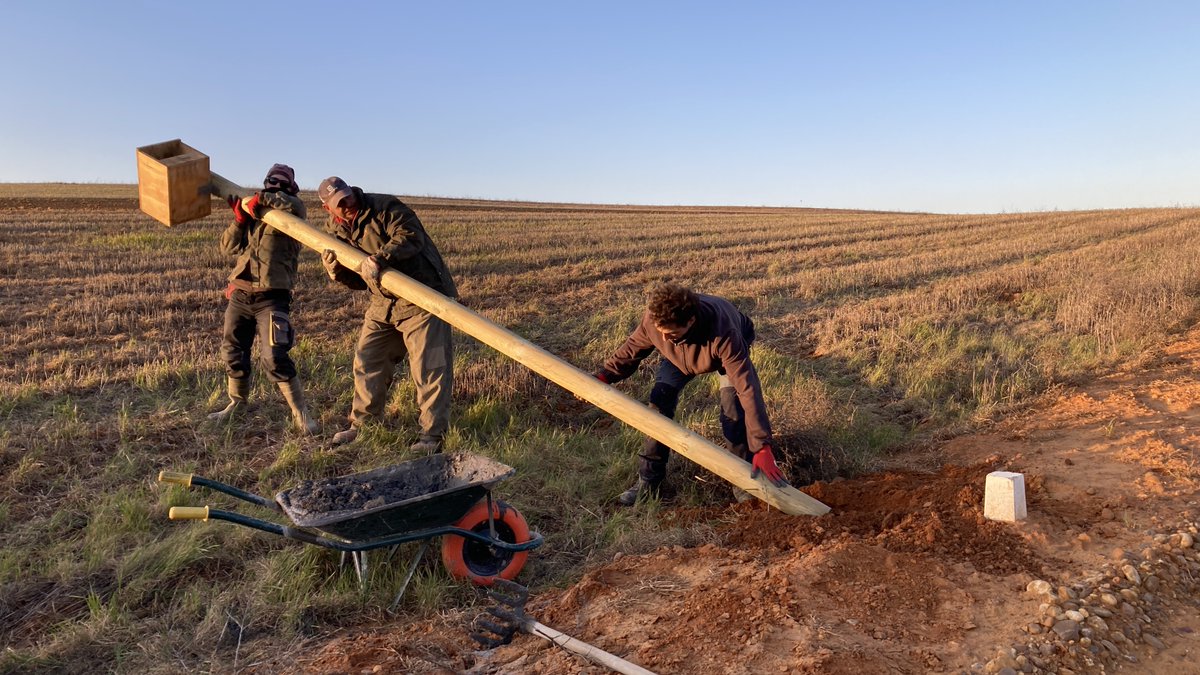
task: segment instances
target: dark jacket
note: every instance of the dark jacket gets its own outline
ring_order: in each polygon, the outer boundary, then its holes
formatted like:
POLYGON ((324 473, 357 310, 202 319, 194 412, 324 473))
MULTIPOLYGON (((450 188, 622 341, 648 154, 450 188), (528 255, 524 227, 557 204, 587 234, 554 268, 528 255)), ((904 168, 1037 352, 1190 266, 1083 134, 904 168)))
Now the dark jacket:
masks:
POLYGON ((696 375, 715 371, 727 375, 745 412, 748 443, 752 452, 756 452, 771 441, 771 427, 767 416, 759 378, 750 358, 750 344, 754 338, 753 322, 729 302, 719 297, 698 294, 699 304, 695 324, 678 343, 666 339, 656 328, 648 311, 644 313, 640 323, 626 341, 604 365, 608 381, 612 383, 627 378, 635 372, 640 362, 656 350, 686 375, 696 375))
MULTIPOLYGON (((398 271, 451 299, 457 298, 457 290, 449 270, 416 214, 396 197, 384 194, 364 193, 359 187, 353 187, 360 209, 353 223, 337 224, 331 216, 327 224, 327 230, 336 237, 353 245, 368 255, 380 255, 385 266, 398 271)), ((404 299, 375 295, 367 312, 367 318, 393 323, 425 311, 404 299)), ((351 288, 363 288, 362 282, 355 283, 345 275, 339 275, 339 281, 345 280, 351 288)))
MULTIPOLYGON (((298 242, 257 219, 251 219, 244 225, 233 222, 223 232, 220 242, 221 252, 238 258, 228 278, 231 283, 245 290, 264 289, 282 289, 291 290, 294 286, 300 246, 298 242)), ((302 219, 306 217, 306 207, 298 197, 276 190, 263 190, 259 197, 260 211, 264 206, 286 211, 302 219)))

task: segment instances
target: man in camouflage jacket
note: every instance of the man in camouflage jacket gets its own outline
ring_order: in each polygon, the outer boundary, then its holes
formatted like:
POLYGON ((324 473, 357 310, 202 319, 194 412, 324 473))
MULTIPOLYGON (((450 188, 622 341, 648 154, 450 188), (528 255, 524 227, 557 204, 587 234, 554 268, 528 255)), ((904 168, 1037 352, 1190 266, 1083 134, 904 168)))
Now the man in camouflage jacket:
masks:
POLYGON ((368 254, 356 274, 338 263, 334 251, 324 251, 323 261, 330 278, 355 289, 368 289, 372 298, 363 320, 354 358, 354 392, 349 428, 334 435, 334 443, 347 443, 356 439, 362 422, 381 417, 397 364, 406 357, 416 390, 420 430, 412 449, 430 453, 439 452, 449 424, 453 369, 451 332, 448 324, 419 307, 386 291, 379 284, 383 270, 394 269, 452 299, 458 294, 450 272, 416 214, 401 201, 392 195, 366 193, 335 176, 323 180, 317 192, 329 214, 328 232, 368 254))
POLYGON ((299 191, 292 167, 275 163, 264 178, 263 190, 248 198, 230 198, 235 220, 224 230, 220 240, 221 252, 237 258, 224 293, 227 299, 221 352, 226 365, 229 402, 225 409, 208 415, 211 419, 224 420, 247 402, 251 381, 252 349, 256 337, 269 380, 277 383, 291 410, 295 426, 303 433, 315 433, 317 426, 307 413, 301 383, 289 351, 296 341, 290 318, 290 308, 300 246, 295 240, 263 222, 260 217, 269 209, 280 209, 301 218, 306 217, 306 208, 297 195, 299 191))

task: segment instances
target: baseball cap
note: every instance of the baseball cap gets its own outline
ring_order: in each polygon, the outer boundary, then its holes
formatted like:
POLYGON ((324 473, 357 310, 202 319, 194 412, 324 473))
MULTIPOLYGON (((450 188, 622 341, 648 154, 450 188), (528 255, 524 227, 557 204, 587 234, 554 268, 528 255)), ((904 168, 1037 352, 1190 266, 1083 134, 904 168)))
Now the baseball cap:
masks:
POLYGON ((337 176, 330 176, 321 182, 318 188, 318 196, 323 204, 331 208, 335 206, 344 198, 352 194, 352 189, 344 180, 337 176))

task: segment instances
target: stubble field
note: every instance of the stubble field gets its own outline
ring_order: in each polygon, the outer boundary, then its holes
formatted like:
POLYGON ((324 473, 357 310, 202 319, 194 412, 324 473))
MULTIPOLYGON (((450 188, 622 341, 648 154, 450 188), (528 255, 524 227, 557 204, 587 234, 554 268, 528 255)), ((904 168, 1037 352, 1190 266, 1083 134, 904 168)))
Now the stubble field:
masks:
MULTIPOLYGON (((204 419, 223 404, 223 372, 218 353, 227 261, 216 249, 226 212, 167 230, 137 211, 134 186, 0 186, 0 583, 0 670, 226 671, 251 668, 347 627, 426 621, 477 600, 435 565, 422 566, 397 617, 385 611, 403 577, 403 564, 380 565, 366 593, 332 553, 221 523, 172 523, 164 516, 171 505, 229 502, 153 482, 159 469, 190 471, 266 495, 305 479, 349 473, 404 460, 416 430, 411 385, 398 377, 386 420, 349 448, 331 448, 328 437, 342 427, 351 396, 350 355, 366 299, 327 282, 315 253, 303 252, 293 317, 300 341, 294 352, 322 433, 306 439, 287 429, 284 403, 264 378, 257 378, 252 412, 226 425, 204 419)), ((760 337, 754 351, 787 474, 798 486, 812 483, 843 511, 855 506, 832 487, 967 430, 983 428, 1047 396, 1117 367, 1149 363, 1195 316, 1200 244, 1193 235, 1199 210, 1165 209, 968 216, 789 209, 631 207, 503 203, 412 198, 413 205, 457 277, 463 303, 588 371, 619 345, 641 312, 643 290, 654 281, 672 279, 730 299, 755 319, 760 337)), ((611 501, 632 477, 638 434, 461 334, 457 341, 454 422, 447 449, 484 453, 519 469, 499 490, 548 539, 521 576, 536 592, 555 593, 614 555, 652 554, 663 546, 756 550, 766 545, 727 535, 729 519, 761 517, 723 510, 729 491, 687 461, 675 460, 666 503, 621 511, 611 501)), ((719 440, 714 383, 703 378, 690 388, 679 418, 693 429, 719 440)), ((642 399, 653 379, 648 369, 620 387, 642 399)), ((997 566, 994 574, 1041 572, 1016 564, 997 566)))

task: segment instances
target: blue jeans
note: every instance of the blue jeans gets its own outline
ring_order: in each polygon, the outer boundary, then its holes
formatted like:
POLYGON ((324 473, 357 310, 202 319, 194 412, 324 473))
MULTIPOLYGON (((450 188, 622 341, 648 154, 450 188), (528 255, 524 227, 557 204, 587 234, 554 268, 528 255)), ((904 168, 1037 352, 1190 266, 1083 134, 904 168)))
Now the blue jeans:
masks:
MULTIPOLYGON (((719 396, 720 406, 719 414, 723 435, 727 442, 727 450, 744 459, 749 459, 744 411, 734 389, 723 371, 718 371, 720 382, 719 396)), ((696 376, 684 374, 668 360, 662 358, 656 374, 656 380, 650 394, 650 405, 666 417, 673 419, 682 389, 696 376)), ((670 452, 667 446, 647 436, 639 458, 639 476, 645 482, 657 486, 664 480, 670 452)))

